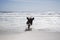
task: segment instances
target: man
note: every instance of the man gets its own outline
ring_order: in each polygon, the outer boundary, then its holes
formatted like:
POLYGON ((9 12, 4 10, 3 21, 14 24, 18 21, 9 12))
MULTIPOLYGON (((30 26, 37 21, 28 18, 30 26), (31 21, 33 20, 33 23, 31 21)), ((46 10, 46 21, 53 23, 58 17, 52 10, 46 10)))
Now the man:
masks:
POLYGON ((35 17, 27 17, 27 23, 26 23, 28 26, 28 30, 29 30, 31 25, 32 25, 34 18, 35 17))

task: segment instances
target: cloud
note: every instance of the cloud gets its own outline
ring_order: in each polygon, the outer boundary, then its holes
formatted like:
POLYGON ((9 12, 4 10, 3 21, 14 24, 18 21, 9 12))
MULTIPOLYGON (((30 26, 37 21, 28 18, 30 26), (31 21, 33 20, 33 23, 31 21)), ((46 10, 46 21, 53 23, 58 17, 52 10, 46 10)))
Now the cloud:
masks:
POLYGON ((46 1, 57 1, 55 0, 8 0, 10 1, 21 2, 35 2, 46 1))
MULTIPOLYGON (((12 1, 50 1, 48 0, 9 0, 12 1)), ((54 0, 49 0, 52 1, 54 0)))
POLYGON ((21 2, 31 2, 35 0, 8 0, 10 1, 21 2))

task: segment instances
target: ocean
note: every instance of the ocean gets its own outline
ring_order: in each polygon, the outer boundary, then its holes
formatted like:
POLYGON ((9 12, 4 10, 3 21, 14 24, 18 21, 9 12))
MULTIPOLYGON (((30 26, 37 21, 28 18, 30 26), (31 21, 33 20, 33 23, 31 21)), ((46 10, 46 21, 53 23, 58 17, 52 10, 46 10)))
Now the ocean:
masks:
POLYGON ((58 13, 45 13, 47 12, 43 13, 37 12, 39 13, 35 12, 37 13, 33 12, 0 12, 0 33, 3 32, 25 32, 23 31, 27 28, 26 21, 27 21, 26 17, 31 16, 33 16, 35 18, 33 22, 33 26, 32 24, 31 28, 34 29, 41 31, 54 32, 60 32, 60 14, 58 13))

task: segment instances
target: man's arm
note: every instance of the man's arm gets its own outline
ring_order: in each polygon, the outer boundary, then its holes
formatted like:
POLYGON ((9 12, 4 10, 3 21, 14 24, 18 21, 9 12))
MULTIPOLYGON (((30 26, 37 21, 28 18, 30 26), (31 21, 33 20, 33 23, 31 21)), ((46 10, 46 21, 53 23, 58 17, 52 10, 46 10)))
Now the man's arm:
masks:
POLYGON ((34 16, 33 19, 34 21, 34 16))
POLYGON ((28 17, 27 18, 28 20, 28 17))

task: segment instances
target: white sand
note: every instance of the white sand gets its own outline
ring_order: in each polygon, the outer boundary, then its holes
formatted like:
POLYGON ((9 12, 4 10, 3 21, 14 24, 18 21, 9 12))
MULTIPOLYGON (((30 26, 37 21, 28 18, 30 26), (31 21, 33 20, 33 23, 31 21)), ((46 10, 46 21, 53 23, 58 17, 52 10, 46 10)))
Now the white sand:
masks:
POLYGON ((0 35, 0 40, 60 40, 60 33, 58 32, 48 32, 36 31, 25 31, 27 32, 20 33, 8 34, 4 35, 0 35))

